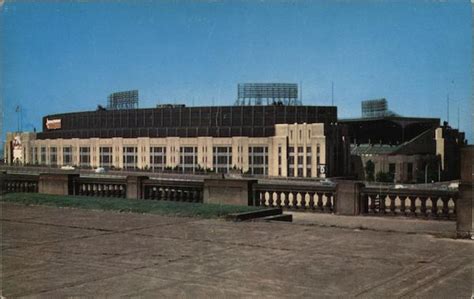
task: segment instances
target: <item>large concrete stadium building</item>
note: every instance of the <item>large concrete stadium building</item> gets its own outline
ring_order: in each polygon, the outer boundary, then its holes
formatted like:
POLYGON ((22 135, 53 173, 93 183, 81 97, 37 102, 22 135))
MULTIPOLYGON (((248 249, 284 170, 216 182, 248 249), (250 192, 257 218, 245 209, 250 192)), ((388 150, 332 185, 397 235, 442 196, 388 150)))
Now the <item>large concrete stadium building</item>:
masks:
POLYGON ((349 169, 350 145, 343 126, 337 124, 337 107, 286 105, 280 102, 267 105, 244 105, 215 107, 186 107, 182 105, 163 105, 156 108, 117 110, 100 109, 94 111, 48 115, 43 118, 43 131, 38 133, 8 133, 5 154, 7 163, 60 166, 67 165, 79 167, 100 167, 120 169, 145 169, 155 171, 171 169, 184 172, 195 172, 205 169, 223 173, 235 169, 255 175, 294 177, 319 177, 348 175, 349 169))

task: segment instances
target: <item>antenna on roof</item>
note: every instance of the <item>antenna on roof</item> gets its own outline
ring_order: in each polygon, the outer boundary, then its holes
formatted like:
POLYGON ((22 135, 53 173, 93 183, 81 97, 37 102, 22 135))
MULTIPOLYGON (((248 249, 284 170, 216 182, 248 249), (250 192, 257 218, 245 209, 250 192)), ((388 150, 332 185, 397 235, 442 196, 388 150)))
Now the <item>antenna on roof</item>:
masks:
POLYGON ((449 92, 447 95, 447 123, 449 123, 449 92))
POLYGON ((303 101, 303 90, 302 81, 300 81, 300 103, 304 102, 303 101))
POLYGON ((17 105, 15 109, 15 111, 17 114, 17 123, 18 121, 17 125, 18 125, 17 131, 20 132, 21 132, 22 127, 21 129, 22 113, 22 109, 20 105, 17 105))
POLYGON ((460 109, 459 104, 458 102, 457 111, 457 127, 459 131, 460 129, 460 109))
POLYGON ((334 106, 334 83, 332 80, 331 85, 331 105, 334 106))

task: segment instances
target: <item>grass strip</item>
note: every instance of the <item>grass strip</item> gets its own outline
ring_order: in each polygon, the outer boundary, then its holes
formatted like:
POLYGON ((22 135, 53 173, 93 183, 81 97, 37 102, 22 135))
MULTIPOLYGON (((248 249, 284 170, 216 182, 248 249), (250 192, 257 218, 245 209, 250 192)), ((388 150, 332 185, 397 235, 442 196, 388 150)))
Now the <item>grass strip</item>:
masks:
POLYGON ((223 217, 229 214, 253 211, 261 208, 257 207, 213 204, 189 203, 165 201, 143 200, 137 200, 117 198, 74 196, 50 195, 34 193, 8 193, 0 197, 0 201, 28 205, 41 205, 57 207, 66 207, 86 209, 138 213, 145 213, 172 216, 194 217, 207 218, 216 218, 223 217))

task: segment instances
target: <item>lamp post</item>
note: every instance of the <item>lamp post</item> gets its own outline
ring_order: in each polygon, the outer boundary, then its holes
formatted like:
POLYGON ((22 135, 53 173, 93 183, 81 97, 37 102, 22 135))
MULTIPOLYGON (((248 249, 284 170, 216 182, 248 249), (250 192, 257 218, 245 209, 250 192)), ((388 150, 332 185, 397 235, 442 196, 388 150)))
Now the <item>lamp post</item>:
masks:
POLYGON ((441 164, 439 160, 437 161, 438 167, 438 182, 442 181, 441 180, 441 164))
MULTIPOLYGON (((439 159, 437 162, 438 168, 438 182, 442 181, 441 180, 441 167, 439 159)), ((427 174, 428 166, 432 163, 428 162, 425 166, 425 184, 427 184, 427 178, 428 178, 427 174)))
POLYGON ((425 184, 427 184, 427 172, 429 164, 428 162, 425 166, 425 184))

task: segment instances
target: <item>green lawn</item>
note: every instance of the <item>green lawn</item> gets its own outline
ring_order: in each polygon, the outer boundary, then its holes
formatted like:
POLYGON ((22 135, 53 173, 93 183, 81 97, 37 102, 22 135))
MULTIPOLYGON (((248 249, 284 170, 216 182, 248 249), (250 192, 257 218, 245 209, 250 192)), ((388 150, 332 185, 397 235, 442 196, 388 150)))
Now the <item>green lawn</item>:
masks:
POLYGON ((232 213, 246 212, 256 210, 262 208, 257 207, 226 205, 191 203, 187 203, 164 201, 140 200, 76 196, 71 196, 49 195, 33 193, 10 193, 0 197, 0 201, 29 205, 42 205, 58 207, 67 207, 87 209, 139 213, 146 213, 173 216, 198 217, 205 218, 216 218, 225 216, 232 213))

